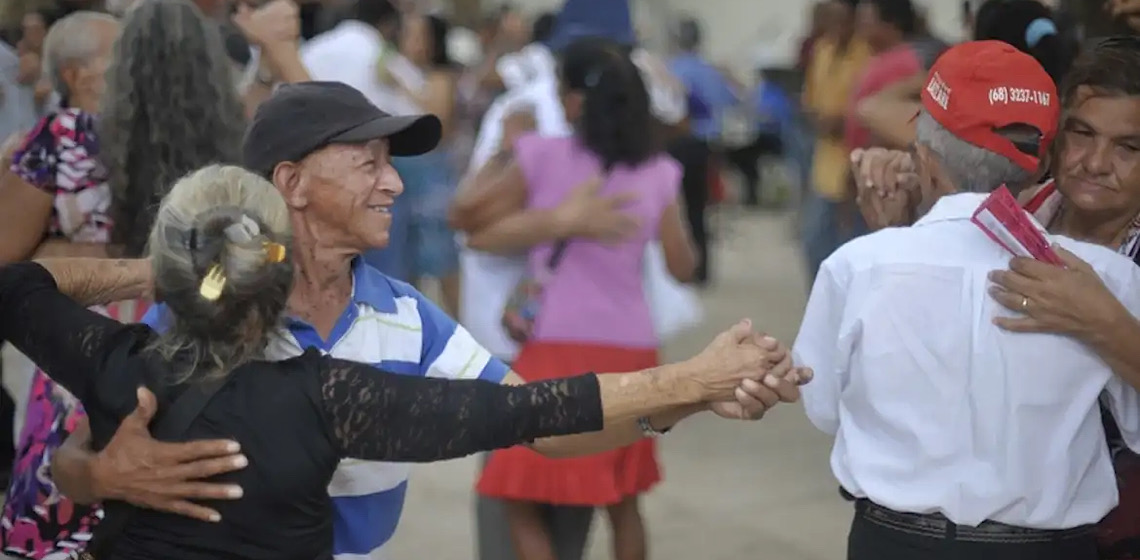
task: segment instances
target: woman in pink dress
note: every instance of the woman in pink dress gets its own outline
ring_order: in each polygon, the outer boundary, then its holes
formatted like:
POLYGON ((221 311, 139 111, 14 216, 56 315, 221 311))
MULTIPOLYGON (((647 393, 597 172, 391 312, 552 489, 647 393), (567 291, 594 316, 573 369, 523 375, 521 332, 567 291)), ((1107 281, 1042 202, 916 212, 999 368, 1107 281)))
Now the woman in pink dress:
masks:
MULTIPOLYGON (((643 258, 648 244, 661 241, 670 273, 683 281, 689 280, 697 261, 678 201, 681 173, 680 165, 661 150, 645 84, 627 49, 605 39, 583 39, 563 51, 560 71, 562 103, 576 134, 565 139, 526 135, 497 160, 514 160, 494 183, 473 188, 494 201, 483 227, 472 228, 468 246, 499 252, 529 250, 531 275, 545 278, 532 336, 525 343, 513 368, 528 381, 572 375, 576 371, 621 371, 658 365, 658 343, 643 287, 643 258), (621 237, 604 242, 586 238, 538 239, 535 228, 518 227, 554 208, 569 196, 599 196, 623 198, 631 222, 621 237)), ((621 560, 644 560, 646 553, 645 535, 639 508, 639 497, 661 480, 653 440, 646 438, 624 449, 576 459, 547 459, 522 446, 493 453, 477 485, 478 493, 506 501, 513 541, 520 560, 552 560, 551 542, 540 516, 541 504, 606 507, 613 529, 615 557, 621 560)))

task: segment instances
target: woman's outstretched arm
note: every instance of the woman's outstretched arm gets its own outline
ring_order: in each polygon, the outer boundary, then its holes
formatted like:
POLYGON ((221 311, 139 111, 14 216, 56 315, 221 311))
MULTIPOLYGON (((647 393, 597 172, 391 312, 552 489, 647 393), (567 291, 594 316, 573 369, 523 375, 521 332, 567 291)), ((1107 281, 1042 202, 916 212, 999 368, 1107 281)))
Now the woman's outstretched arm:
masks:
POLYGON ((70 268, 65 261, 58 263, 21 262, 0 268, 0 340, 9 342, 58 383, 90 407, 90 389, 97 380, 107 354, 116 344, 126 344, 131 341, 119 335, 145 337, 150 330, 138 325, 126 325, 89 310, 60 291, 58 283, 67 283, 70 268))
POLYGON ((126 259, 80 258, 45 258, 35 260, 51 274, 59 291, 82 306, 100 305, 122 300, 148 298, 152 295, 152 269, 150 261, 146 259, 126 259))
POLYGON ((527 442, 543 436, 602 430, 604 420, 597 377, 592 374, 529 386, 504 386, 485 381, 424 378, 389 374, 357 363, 331 360, 323 376, 321 394, 332 437, 344 456, 368 460, 411 462, 428 462, 453 458, 527 442))
POLYGON ((756 344, 747 325, 722 334, 703 354, 686 362, 631 373, 591 374, 521 385, 499 385, 485 381, 424 378, 388 374, 357 363, 322 358, 320 397, 332 437, 344 456, 370 460, 425 462, 447 459, 557 436, 591 433, 564 455, 595 452, 629 443, 638 434, 628 434, 636 418, 695 407, 711 401, 731 399, 742 380, 789 375, 790 363, 784 362, 782 370, 774 364, 769 353, 756 344))

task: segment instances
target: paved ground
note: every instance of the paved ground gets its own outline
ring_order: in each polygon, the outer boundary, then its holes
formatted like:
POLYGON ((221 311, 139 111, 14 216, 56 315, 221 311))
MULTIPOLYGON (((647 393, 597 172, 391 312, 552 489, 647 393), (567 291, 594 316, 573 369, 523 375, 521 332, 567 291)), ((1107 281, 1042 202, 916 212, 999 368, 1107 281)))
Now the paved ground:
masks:
MULTIPOLYGON (((682 424, 660 443, 666 481, 644 501, 653 560, 832 560, 842 558, 852 508, 839 498, 827 461, 830 439, 814 429, 797 405, 775 410, 759 423, 740 423, 700 417, 682 424)), ((725 220, 724 239, 717 253, 717 285, 705 295, 710 319, 706 327, 667 348, 667 355, 677 359, 694 354, 723 327, 746 315, 777 337, 790 342, 795 336, 805 298, 803 268, 787 216, 751 215, 725 220)), ((434 560, 466 560, 474 558, 472 490, 476 461, 467 459, 417 468, 413 474, 405 513, 392 547, 392 558, 430 558, 434 560)), ((590 560, 609 559, 607 528, 599 517, 592 540, 590 560)))

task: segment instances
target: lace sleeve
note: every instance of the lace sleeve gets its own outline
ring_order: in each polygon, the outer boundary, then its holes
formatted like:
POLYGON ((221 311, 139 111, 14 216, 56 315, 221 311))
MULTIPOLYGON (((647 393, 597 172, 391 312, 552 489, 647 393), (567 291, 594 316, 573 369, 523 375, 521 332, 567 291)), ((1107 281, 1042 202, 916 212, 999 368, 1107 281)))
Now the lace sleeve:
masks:
POLYGON ((505 386, 478 380, 453 380, 407 376, 387 373, 356 363, 325 358, 322 362, 321 401, 330 426, 331 438, 339 447, 342 456, 370 460, 410 462, 428 462, 465 456, 476 452, 507 447, 543 437, 601 430, 603 425, 600 391, 596 376, 592 374, 519 386, 505 386))
POLYGON ((22 262, 0 267, 0 340, 10 342, 53 379, 86 404, 103 360, 111 346, 127 341, 117 335, 134 333, 146 327, 125 325, 83 307, 60 292, 51 274, 38 263, 22 262))

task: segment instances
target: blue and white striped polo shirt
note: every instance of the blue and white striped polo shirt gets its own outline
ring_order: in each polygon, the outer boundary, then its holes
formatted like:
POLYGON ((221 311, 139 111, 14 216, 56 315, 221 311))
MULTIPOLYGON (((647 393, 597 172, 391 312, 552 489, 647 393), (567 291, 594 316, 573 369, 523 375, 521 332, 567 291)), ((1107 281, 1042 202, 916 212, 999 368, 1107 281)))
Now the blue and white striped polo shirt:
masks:
MULTIPOLYGON (((477 343, 466 330, 410 285, 388 277, 357 259, 353 265, 354 286, 351 304, 340 317, 327 341, 322 340, 314 328, 298 320, 290 320, 287 334, 275 338, 267 350, 268 359, 284 359, 301 354, 307 347, 315 347, 337 358, 370 364, 396 374, 458 379, 480 379, 501 383, 509 368, 477 343)), ((343 460, 328 487, 334 506, 334 553, 336 560, 376 560, 382 558, 384 545, 395 533, 405 498, 410 464, 343 460)), ((153 306, 142 322, 160 328, 160 306, 153 306)))

